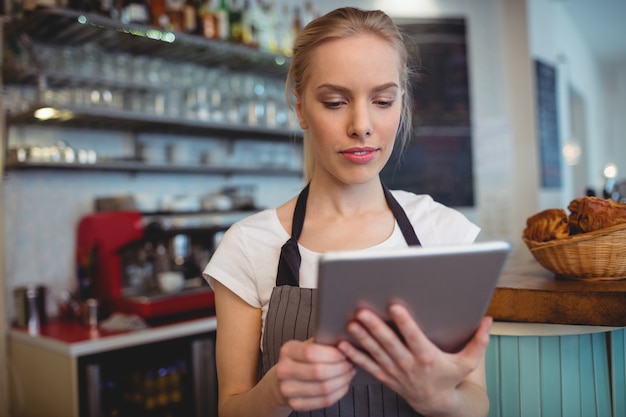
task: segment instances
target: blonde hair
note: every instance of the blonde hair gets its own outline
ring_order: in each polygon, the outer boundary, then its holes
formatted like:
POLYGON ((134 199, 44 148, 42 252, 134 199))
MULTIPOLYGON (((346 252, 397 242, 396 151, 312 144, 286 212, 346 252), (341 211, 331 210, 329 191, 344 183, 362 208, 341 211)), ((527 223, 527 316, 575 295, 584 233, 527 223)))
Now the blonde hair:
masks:
MULTIPOLYGON (((308 70, 311 64, 312 51, 320 45, 331 40, 346 38, 361 34, 373 34, 388 42, 398 52, 400 77, 400 87, 403 91, 402 110, 397 136, 400 149, 404 148, 411 132, 412 119, 410 90, 408 85, 409 75, 408 55, 402 34, 396 25, 387 14, 379 10, 367 10, 351 7, 342 7, 334 10, 310 22, 300 33, 294 43, 293 55, 286 82, 285 93, 287 104, 295 111, 295 100, 294 91, 301 95, 308 78, 308 70)), ((308 183, 313 175, 314 162, 311 150, 311 140, 305 132, 303 139, 304 159, 304 174, 308 183)))

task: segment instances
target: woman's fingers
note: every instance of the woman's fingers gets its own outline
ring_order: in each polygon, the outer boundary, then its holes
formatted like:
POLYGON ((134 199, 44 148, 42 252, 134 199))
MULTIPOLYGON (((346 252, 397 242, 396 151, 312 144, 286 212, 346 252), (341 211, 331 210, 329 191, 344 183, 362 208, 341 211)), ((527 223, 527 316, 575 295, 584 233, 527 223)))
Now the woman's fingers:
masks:
POLYGON ((418 368, 424 371, 430 368, 435 361, 442 360, 442 356, 446 356, 449 364, 456 363, 457 372, 464 374, 475 368, 480 361, 489 342, 489 331, 492 321, 489 317, 483 319, 474 336, 462 351, 454 355, 445 354, 424 334, 407 309, 398 304, 394 304, 389 307, 389 312, 393 327, 397 328, 398 333, 387 323, 372 311, 364 310, 357 312, 355 320, 348 325, 349 332, 363 351, 355 348, 346 343, 341 343, 338 347, 350 360, 375 376, 383 382, 408 376, 407 373, 415 372, 418 368))
POLYGON ((333 404, 346 394, 350 386, 350 382, 356 371, 353 364, 335 347, 305 342, 291 341, 281 347, 280 358, 274 369, 279 385, 280 392, 289 406, 295 410, 305 410, 326 407, 333 404))

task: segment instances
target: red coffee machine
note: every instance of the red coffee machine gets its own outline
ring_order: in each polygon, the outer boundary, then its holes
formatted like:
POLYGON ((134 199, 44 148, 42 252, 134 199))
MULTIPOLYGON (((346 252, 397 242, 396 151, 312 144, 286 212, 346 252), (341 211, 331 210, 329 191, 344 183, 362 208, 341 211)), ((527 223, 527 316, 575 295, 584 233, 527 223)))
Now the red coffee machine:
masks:
POLYGON ((222 213, 162 214, 147 215, 136 211, 115 211, 90 214, 80 219, 77 231, 76 254, 78 288, 80 299, 97 298, 105 316, 112 312, 135 313, 146 320, 190 313, 210 313, 214 306, 213 293, 200 274, 214 250, 223 232, 234 222, 251 213, 237 212, 222 213), (175 271, 185 278, 180 287, 165 291, 158 283, 157 276, 162 269, 175 271))

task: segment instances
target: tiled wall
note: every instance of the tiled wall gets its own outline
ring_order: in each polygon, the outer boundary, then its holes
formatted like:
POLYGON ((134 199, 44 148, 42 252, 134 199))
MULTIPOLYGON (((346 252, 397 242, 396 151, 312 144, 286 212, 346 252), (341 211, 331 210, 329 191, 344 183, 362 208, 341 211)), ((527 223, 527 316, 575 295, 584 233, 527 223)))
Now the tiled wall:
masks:
MULTIPOLYGON (((75 282, 74 265, 74 247, 76 226, 80 217, 93 211, 93 199, 98 196, 129 194, 138 194, 158 204, 159 199, 180 195, 200 198, 204 195, 218 191, 225 186, 254 184, 256 188, 255 196, 258 207, 274 207, 294 196, 302 186, 303 180, 301 176, 236 176, 228 177, 200 174, 127 173, 121 172, 25 170, 6 172, 5 182, 0 183, 5 217, 5 260, 4 271, 10 312, 13 312, 13 288, 29 283, 44 283, 48 288, 48 314, 56 314, 56 299, 60 291, 74 288, 75 282)), ((75 130, 35 129, 12 129, 9 148, 22 144, 54 145, 60 139, 74 147, 95 149, 100 158, 129 155, 132 149, 132 141, 122 134, 75 130)), ((223 146, 218 140, 176 137, 176 146, 189 148, 184 154, 189 158, 195 157, 204 149, 216 150, 223 146)), ((286 143, 287 151, 295 166, 300 164, 299 148, 286 143)), ((151 137, 151 143, 173 142, 173 137, 151 137)), ((272 158, 274 147, 267 151, 268 158, 272 158)), ((240 148, 238 156, 246 157, 240 148)))

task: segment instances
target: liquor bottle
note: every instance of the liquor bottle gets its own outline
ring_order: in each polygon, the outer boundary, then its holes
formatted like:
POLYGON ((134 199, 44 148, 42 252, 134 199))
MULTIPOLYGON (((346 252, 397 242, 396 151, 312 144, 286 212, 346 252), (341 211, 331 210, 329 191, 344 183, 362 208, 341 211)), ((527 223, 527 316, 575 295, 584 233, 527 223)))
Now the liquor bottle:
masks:
POLYGON ((165 0, 150 0, 149 7, 150 5, 150 23, 151 25, 159 28, 166 29, 169 27, 169 18, 166 13, 165 4, 165 0))
POLYGON ((237 0, 231 0, 231 4, 229 10, 229 19, 230 37, 230 41, 234 43, 243 43, 243 9, 239 5, 237 0))
POLYGON ((282 8, 281 17, 278 21, 275 29, 279 44, 279 48, 280 52, 287 56, 291 56, 293 52, 293 44, 294 40, 291 22, 291 16, 289 6, 288 4, 283 4, 282 8))
POLYGON ((124 0, 121 15, 121 21, 126 24, 131 23, 136 23, 145 24, 149 23, 149 9, 147 4, 145 0, 124 0))
POLYGON ((265 4, 265 19, 267 20, 266 35, 266 45, 264 49, 274 53, 280 52, 279 49, 280 40, 277 36, 275 29, 278 24, 278 17, 276 11, 275 13, 276 7, 274 0, 268 0, 265 4))
POLYGON ((253 47, 257 47, 258 43, 256 37, 256 32, 254 28, 253 21, 253 14, 250 7, 250 0, 244 0, 242 10, 242 43, 247 46, 253 47))
POLYGON ((217 38, 217 20, 212 8, 212 4, 211 0, 202 0, 198 8, 198 23, 199 33, 206 38, 217 38))
POLYGON ((257 0, 251 11, 251 18, 257 44, 259 49, 269 51, 272 45, 275 41, 274 27, 270 13, 271 9, 271 4, 262 0, 257 0))
POLYGON ((217 18, 218 34, 218 39, 223 40, 228 40, 230 36, 229 17, 229 10, 227 0, 220 0, 220 4, 216 11, 217 18))
POLYGON ((169 19, 169 30, 176 31, 182 31, 184 23, 184 9, 186 0, 165 0, 165 12, 169 19))
POLYGON ((183 11, 183 31, 187 33, 194 34, 198 32, 198 21, 197 12, 198 6, 196 0, 187 0, 184 6, 183 11))

